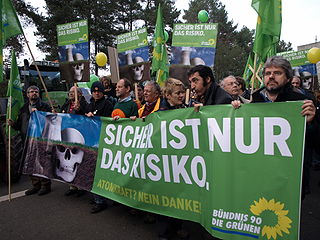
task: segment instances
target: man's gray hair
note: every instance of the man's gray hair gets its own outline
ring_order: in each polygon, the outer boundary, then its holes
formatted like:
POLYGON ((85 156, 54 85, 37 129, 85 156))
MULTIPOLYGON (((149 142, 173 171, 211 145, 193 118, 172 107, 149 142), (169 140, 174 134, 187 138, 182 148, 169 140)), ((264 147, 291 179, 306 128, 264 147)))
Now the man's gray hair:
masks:
POLYGON ((161 95, 161 88, 158 83, 157 83, 154 81, 147 81, 145 85, 145 86, 148 85, 152 85, 154 89, 156 92, 157 93, 160 95, 161 95))
POLYGON ((237 81, 236 77, 232 75, 230 75, 222 79, 219 83, 220 87, 224 88, 222 87, 224 87, 224 83, 225 79, 230 78, 232 78, 237 81))
POLYGON ((27 92, 28 94, 31 89, 36 90, 39 92, 40 92, 39 88, 37 86, 33 85, 27 88, 27 92))
POLYGON ((262 74, 264 75, 265 74, 265 70, 266 68, 275 67, 281 67, 285 72, 287 79, 289 79, 290 80, 293 76, 293 71, 290 62, 286 59, 281 56, 275 56, 268 58, 266 62, 265 63, 262 74))

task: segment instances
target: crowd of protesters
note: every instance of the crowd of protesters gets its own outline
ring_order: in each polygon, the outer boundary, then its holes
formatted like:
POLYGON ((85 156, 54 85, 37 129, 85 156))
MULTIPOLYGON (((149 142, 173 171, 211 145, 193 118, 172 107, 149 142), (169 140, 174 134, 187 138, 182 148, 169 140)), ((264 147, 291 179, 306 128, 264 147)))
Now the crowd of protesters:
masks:
MULTIPOLYGON (((181 108, 194 107, 196 111, 200 106, 223 104, 231 104, 237 109, 243 104, 259 102, 276 102, 304 100, 301 112, 306 118, 307 126, 304 163, 302 200, 310 192, 309 185, 309 168, 314 165, 320 167, 320 150, 314 139, 318 137, 319 131, 318 123, 319 119, 319 108, 320 92, 315 93, 303 88, 300 76, 294 76, 290 63, 282 57, 272 57, 267 60, 263 70, 264 87, 252 93, 246 86, 246 82, 239 76, 227 76, 219 82, 215 80, 211 67, 198 65, 188 71, 189 86, 185 85, 182 81, 172 78, 167 79, 162 89, 155 81, 147 81, 134 85, 127 79, 123 78, 114 86, 109 77, 102 77, 100 81, 94 82, 91 87, 92 98, 89 103, 84 99, 79 88, 74 87, 70 88, 68 98, 61 109, 61 113, 80 114, 88 117, 97 116, 112 117, 115 121, 120 118, 130 118, 134 120, 138 118, 143 118, 157 111, 167 111, 181 108), (188 88, 190 86, 190 94, 186 94, 188 88)), ((28 102, 20 109, 19 119, 15 122, 9 119, 8 123, 26 137, 26 129, 31 112, 35 110, 46 111, 51 111, 50 107, 41 101, 38 87, 32 86, 27 89, 28 102)), ((159 234, 159 239, 169 239, 176 234, 182 239, 188 238, 188 232, 182 228, 182 220, 167 218, 167 228, 159 234)), ((26 195, 36 194, 43 195, 51 192, 51 182, 47 179, 32 176, 33 187, 26 191, 26 195)), ((107 199, 97 195, 93 195, 93 206, 90 213, 97 213, 107 208, 107 199)), ((68 196, 76 194, 80 196, 85 192, 71 185, 64 195, 68 196)), ((154 222, 156 216, 146 213, 149 223, 154 222)))

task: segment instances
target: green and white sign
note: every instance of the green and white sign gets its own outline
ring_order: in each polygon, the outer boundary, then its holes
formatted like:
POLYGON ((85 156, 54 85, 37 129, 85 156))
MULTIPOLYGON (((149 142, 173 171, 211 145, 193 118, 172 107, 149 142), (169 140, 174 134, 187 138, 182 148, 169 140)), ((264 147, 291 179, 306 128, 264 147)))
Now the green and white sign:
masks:
POLYGON ((218 28, 218 24, 211 23, 208 23, 204 24, 174 24, 173 35, 172 46, 189 47, 216 47, 217 34, 218 28))
POLYGON ((62 46, 67 45, 80 43, 84 42, 88 42, 89 38, 88 37, 88 24, 87 20, 80 20, 82 21, 78 21, 60 25, 57 25, 58 46, 62 46))
POLYGON ((146 28, 142 28, 134 31, 123 34, 117 36, 117 48, 119 53, 138 48, 142 48, 143 47, 148 46, 147 35, 147 30, 146 28))
POLYGON ((265 240, 299 240, 300 208, 300 196, 306 119, 300 115, 302 102, 282 102, 280 103, 265 103, 245 104, 239 109, 234 109, 231 105, 205 106, 197 112, 192 108, 155 112, 146 117, 145 121, 125 119, 114 120, 110 118, 97 117, 91 118, 73 114, 57 114, 53 117, 52 113, 32 112, 28 133, 29 146, 26 155, 24 174, 36 174, 59 180, 132 207, 155 213, 200 223, 209 233, 221 239, 232 240, 260 239, 265 240), (54 128, 55 136, 63 135, 65 140, 49 139, 45 133, 54 128), (67 148, 71 151, 78 153, 72 161, 65 161, 65 152, 67 148), (48 155, 47 147, 49 143, 55 149, 63 149, 48 155), (76 142, 80 135, 84 143, 76 142), (50 119, 56 120, 53 125, 50 119), (53 162, 52 155, 56 158, 53 162))
POLYGON ((302 50, 300 51, 292 51, 277 53, 277 55, 281 56, 288 60, 291 63, 292 67, 295 67, 308 64, 312 64, 308 61, 307 56, 307 54, 308 50, 302 50))
POLYGON ((300 114, 301 102, 294 103, 247 104, 236 110, 229 105, 203 107, 198 113, 192 109, 183 109, 153 113, 147 117, 146 122, 123 119, 116 121, 103 121, 101 130, 99 150, 93 187, 93 192, 133 207, 178 218, 199 222, 213 235, 222 239, 288 239, 297 240, 299 233, 300 190, 305 120, 300 114))

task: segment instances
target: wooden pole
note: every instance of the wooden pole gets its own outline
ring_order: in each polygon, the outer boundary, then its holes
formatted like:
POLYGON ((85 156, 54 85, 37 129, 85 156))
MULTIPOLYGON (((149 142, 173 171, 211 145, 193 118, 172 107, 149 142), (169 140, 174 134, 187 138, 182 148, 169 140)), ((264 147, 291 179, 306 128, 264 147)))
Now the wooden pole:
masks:
POLYGON ((78 83, 74 82, 75 92, 75 105, 79 104, 78 103, 78 89, 77 84, 78 83))
POLYGON ((47 89, 40 72, 35 60, 35 59, 32 52, 27 39, 25 35, 23 31, 23 35, 26 41, 27 46, 31 55, 33 61, 39 77, 46 94, 50 105, 53 111, 54 109, 54 108, 50 97, 48 93, 47 89))
POLYGON ((190 100, 190 89, 188 89, 190 88, 186 89, 186 95, 185 99, 185 103, 187 106, 190 100))
POLYGON ((251 88, 250 101, 252 101, 252 94, 254 89, 254 85, 256 76, 256 67, 257 59, 257 55, 255 52, 254 59, 254 64, 253 71, 253 75, 251 79, 251 88))
MULTIPOLYGON (((8 133, 8 195, 9 203, 11 200, 11 127, 9 124, 8 133)), ((10 94, 9 101, 9 114, 8 119, 11 119, 12 111, 11 106, 12 108, 12 97, 10 94)))

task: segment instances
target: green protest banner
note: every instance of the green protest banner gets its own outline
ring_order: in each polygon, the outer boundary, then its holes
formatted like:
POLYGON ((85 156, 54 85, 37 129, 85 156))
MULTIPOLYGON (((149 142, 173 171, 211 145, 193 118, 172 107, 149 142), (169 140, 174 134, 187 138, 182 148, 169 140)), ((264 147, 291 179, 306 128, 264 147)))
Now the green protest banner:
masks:
POLYGON ((291 63, 292 67, 297 67, 302 65, 311 64, 308 60, 307 58, 307 54, 308 50, 302 50, 300 51, 291 51, 278 53, 276 54, 283 57, 286 59, 291 63))
POLYGON ((119 53, 134 49, 143 47, 148 46, 147 35, 147 30, 146 28, 142 28, 134 31, 123 34, 117 36, 117 48, 119 53))
POLYGON ((67 45, 80 43, 84 42, 88 42, 88 24, 87 20, 80 20, 82 21, 78 21, 65 24, 57 25, 58 41, 58 46, 62 46, 67 45))
POLYGON ((275 103, 247 104, 236 110, 229 105, 209 106, 201 108, 199 112, 195 112, 192 108, 158 112, 149 115, 145 121, 125 119, 114 121, 102 118, 98 155, 92 192, 136 208, 178 218, 199 222, 211 234, 222 239, 278 239, 295 240, 299 238, 299 221, 301 176, 305 127, 305 119, 300 114, 302 102, 292 102, 288 103, 275 103))
POLYGON ((204 23, 206 24, 174 24, 173 35, 172 46, 183 47, 216 47, 218 24, 208 23, 204 23))

